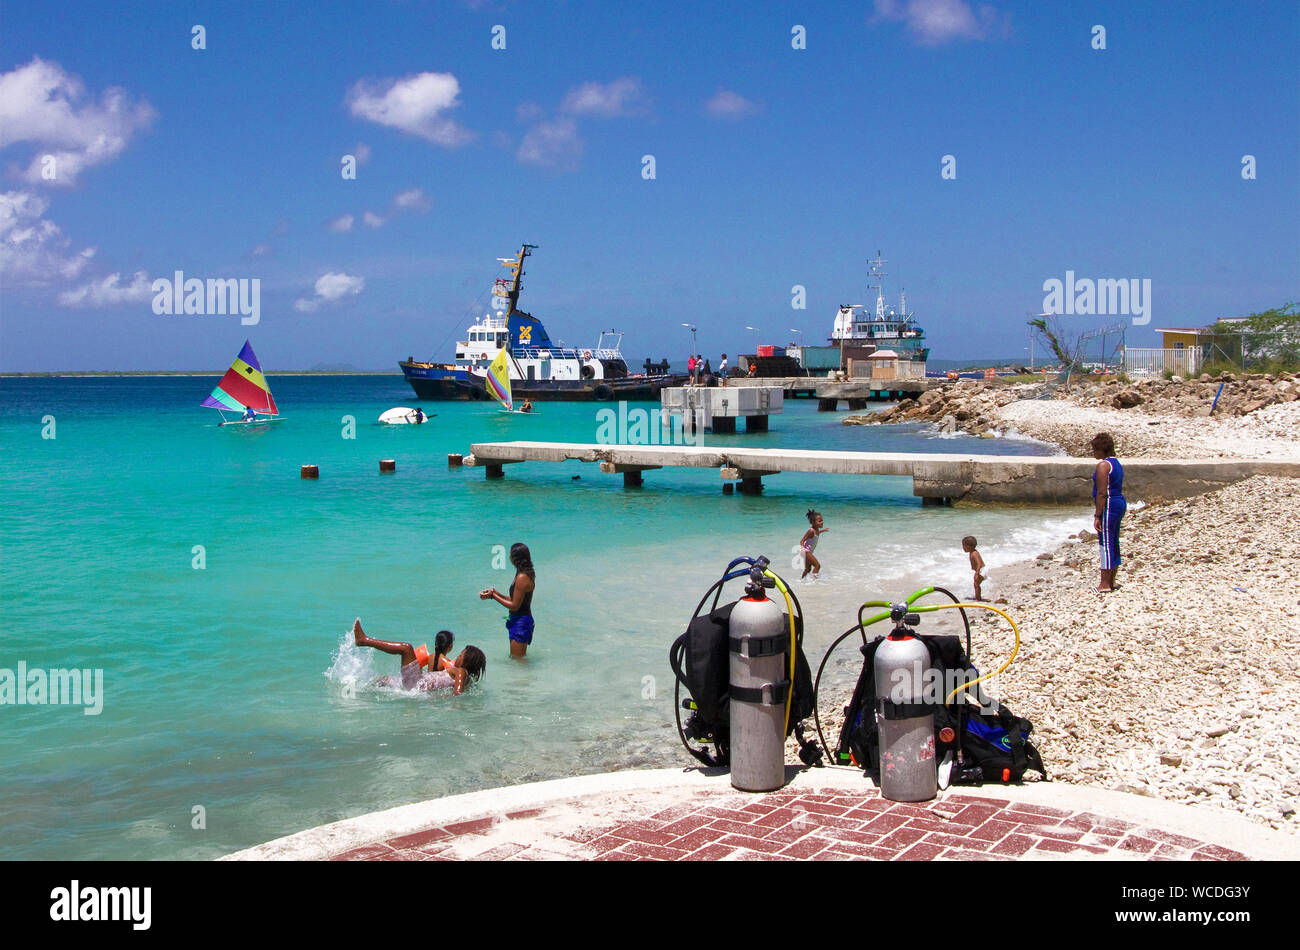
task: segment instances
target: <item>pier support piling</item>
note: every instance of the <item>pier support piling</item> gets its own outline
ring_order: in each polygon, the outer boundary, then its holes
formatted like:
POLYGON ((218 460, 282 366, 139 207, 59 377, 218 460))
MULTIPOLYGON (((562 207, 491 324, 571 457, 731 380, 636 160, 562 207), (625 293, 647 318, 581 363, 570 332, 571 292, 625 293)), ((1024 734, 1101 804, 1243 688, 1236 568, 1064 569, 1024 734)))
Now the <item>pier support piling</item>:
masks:
POLYGON ((642 487, 644 483, 642 473, 646 470, 656 469, 662 466, 649 465, 621 464, 602 460, 599 465, 601 473, 612 474, 622 474, 624 487, 629 488, 642 487))
MULTIPOLYGON (((769 417, 765 414, 755 415, 745 416, 745 432, 766 432, 769 428, 769 417)), ((732 428, 734 432, 735 421, 733 417, 731 420, 732 428)))
POLYGON ((822 398, 818 397, 818 412, 835 412, 838 406, 838 399, 834 398, 822 398))
POLYGON ((504 477, 504 469, 502 464, 489 462, 484 464, 485 472, 486 479, 499 479, 504 477))

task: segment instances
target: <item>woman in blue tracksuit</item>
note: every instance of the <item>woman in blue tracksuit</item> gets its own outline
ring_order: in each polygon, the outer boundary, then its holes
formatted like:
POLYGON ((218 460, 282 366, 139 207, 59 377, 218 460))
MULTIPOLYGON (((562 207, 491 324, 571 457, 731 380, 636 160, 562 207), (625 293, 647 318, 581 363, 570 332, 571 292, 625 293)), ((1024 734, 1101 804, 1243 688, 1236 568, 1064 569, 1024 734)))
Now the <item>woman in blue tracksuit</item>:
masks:
POLYGON ((1107 433, 1098 433, 1089 444, 1098 463, 1093 473, 1094 527, 1098 535, 1100 550, 1100 576, 1097 590, 1102 593, 1111 592, 1116 589, 1115 578, 1116 572, 1121 563, 1119 540, 1120 522, 1128 506, 1122 492, 1123 469, 1115 455, 1115 445, 1112 436, 1107 433))

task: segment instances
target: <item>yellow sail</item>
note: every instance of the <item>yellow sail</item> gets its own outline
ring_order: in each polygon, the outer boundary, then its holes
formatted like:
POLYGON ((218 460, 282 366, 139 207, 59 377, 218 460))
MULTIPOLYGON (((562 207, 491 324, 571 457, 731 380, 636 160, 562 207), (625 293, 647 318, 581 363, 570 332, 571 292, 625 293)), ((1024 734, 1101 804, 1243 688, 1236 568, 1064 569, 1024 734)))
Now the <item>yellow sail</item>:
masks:
POLYGON ((502 348, 489 366, 485 379, 486 388, 508 411, 513 409, 511 390, 507 360, 507 350, 502 348))

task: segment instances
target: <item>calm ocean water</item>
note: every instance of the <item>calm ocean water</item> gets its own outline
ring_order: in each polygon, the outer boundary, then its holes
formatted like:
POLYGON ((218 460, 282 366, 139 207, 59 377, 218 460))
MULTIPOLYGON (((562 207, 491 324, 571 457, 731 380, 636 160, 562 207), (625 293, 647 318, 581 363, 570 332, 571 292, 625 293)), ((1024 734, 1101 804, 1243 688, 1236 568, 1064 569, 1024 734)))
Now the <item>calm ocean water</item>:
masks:
MULTIPOLYGON (((689 764, 672 727, 672 685, 665 654, 705 589, 734 555, 766 553, 789 578, 790 550, 805 530, 804 509, 817 506, 831 531, 819 543, 824 579, 796 587, 809 616, 808 654, 815 665, 831 637, 852 623, 851 601, 903 594, 922 581, 969 586, 959 538, 974 532, 991 568, 1037 552, 1081 514, 1061 509, 923 509, 906 479, 784 475, 767 478, 764 497, 723 496, 714 471, 653 471, 639 491, 582 464, 508 466, 506 479, 488 484, 479 469, 448 469, 445 456, 478 441, 513 438, 595 442, 599 405, 544 403, 536 417, 506 416, 483 404, 422 404, 437 416, 426 426, 381 427, 374 420, 387 407, 416 404, 401 377, 271 377, 284 421, 261 429, 216 428, 216 412, 198 408, 218 378, 0 379, 0 669, 101 668, 104 708, 94 717, 73 706, 0 705, 0 858, 209 858, 321 823, 427 798, 499 785, 617 769, 689 764), (397 670, 390 656, 358 656, 346 633, 357 615, 374 636, 431 643, 439 627, 487 650, 485 682, 461 697, 405 696, 367 686, 372 677, 397 670), (537 636, 526 665, 508 662, 503 608, 477 600, 480 588, 509 586, 510 573, 493 569, 494 545, 529 543, 538 569, 537 636), (320 465, 319 482, 299 480, 302 463, 320 465), (379 475, 379 458, 396 458, 397 474, 379 475), (46 416, 53 416, 56 438, 42 438, 46 416), (355 438, 344 438, 347 415, 356 417, 355 438)), ((834 449, 1047 454, 1048 448, 1028 442, 941 438, 911 429, 850 427, 798 400, 763 435, 706 436, 706 443, 834 449)))

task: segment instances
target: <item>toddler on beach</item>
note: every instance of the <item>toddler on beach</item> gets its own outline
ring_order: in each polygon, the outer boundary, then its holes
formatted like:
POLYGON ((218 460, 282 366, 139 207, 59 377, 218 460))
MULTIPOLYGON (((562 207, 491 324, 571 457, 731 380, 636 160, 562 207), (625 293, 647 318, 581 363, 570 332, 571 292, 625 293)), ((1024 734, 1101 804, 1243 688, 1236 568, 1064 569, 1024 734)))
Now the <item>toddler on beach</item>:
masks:
POLYGON ((829 529, 823 528, 823 516, 810 508, 805 514, 811 526, 803 536, 800 543, 804 560, 804 571, 800 578, 806 577, 811 570, 815 577, 819 576, 820 563, 813 553, 817 544, 818 536, 829 529))
POLYGON ((976 549, 978 540, 973 536, 965 536, 962 541, 962 549, 969 554, 970 565, 974 575, 974 600, 979 601, 983 600, 981 592, 981 582, 987 580, 987 576, 982 573, 985 567, 982 557, 976 549))

